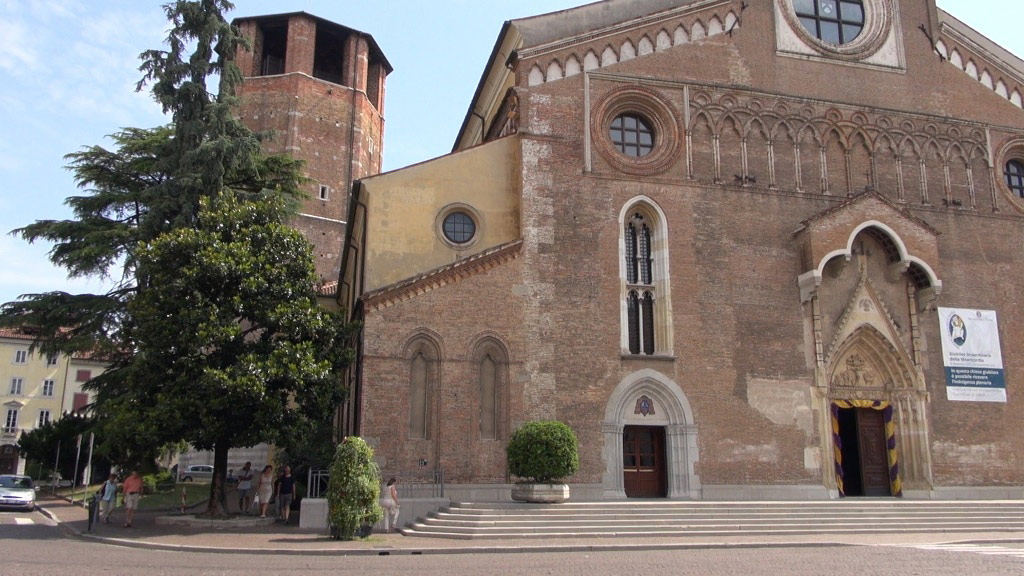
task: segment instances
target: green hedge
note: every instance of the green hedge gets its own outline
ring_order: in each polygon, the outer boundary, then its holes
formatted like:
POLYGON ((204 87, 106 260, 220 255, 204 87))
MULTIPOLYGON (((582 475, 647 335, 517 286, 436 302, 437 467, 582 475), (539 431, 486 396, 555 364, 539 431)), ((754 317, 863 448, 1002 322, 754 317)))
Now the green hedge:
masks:
POLYGON ((332 534, 336 539, 352 540, 362 524, 373 524, 382 517, 382 510, 378 502, 380 490, 380 478, 378 469, 373 460, 373 450, 362 438, 352 436, 346 438, 338 445, 330 471, 327 496, 329 507, 329 523, 332 529, 332 534))
POLYGON ((513 433, 507 448, 509 469, 512 474, 525 479, 529 482, 547 484, 575 474, 579 466, 577 439, 574 433, 566 424, 556 421, 533 421, 525 424, 513 433))

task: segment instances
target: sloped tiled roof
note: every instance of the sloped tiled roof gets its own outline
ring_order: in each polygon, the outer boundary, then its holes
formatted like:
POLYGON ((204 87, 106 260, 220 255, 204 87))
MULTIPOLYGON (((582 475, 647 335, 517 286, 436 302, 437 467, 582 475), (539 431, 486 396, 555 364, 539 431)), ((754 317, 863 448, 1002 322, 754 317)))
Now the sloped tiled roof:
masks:
POLYGON ((908 220, 920 226, 934 235, 938 236, 941 233, 927 222, 913 215, 904 207, 890 200, 876 191, 867 191, 852 197, 836 205, 801 222, 801 227, 795 232, 798 234, 813 224, 854 204, 859 203, 868 199, 874 199, 879 201, 897 212, 908 220))
POLYGON ((361 299, 367 309, 382 309, 413 297, 456 282, 504 263, 515 259, 519 256, 523 240, 515 240, 466 258, 385 287, 364 294, 361 299))
POLYGON ((34 336, 18 329, 8 328, 0 328, 0 338, 14 339, 18 340, 33 341, 34 336))

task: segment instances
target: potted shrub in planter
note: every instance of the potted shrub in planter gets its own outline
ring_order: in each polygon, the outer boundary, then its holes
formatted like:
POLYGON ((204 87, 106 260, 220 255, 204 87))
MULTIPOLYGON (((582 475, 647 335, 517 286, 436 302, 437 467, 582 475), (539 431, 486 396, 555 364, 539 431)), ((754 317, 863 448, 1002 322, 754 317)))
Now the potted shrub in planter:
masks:
POLYGON ((369 533, 365 526, 371 526, 382 517, 382 510, 379 504, 380 481, 379 472, 373 460, 373 450, 360 437, 346 437, 338 446, 331 466, 327 497, 329 508, 329 523, 334 539, 351 540, 358 535, 365 538, 369 533))
POLYGON ((525 480, 513 486, 512 497, 515 501, 538 503, 556 503, 569 499, 569 487, 558 480, 573 475, 578 470, 579 462, 576 436, 566 424, 556 421, 533 421, 525 424, 514 432, 506 449, 510 473, 525 480))

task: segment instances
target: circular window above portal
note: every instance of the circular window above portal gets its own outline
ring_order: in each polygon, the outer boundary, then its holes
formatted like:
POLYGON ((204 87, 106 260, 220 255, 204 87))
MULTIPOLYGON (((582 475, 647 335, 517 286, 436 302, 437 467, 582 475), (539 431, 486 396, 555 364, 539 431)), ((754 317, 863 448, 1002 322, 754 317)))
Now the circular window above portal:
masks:
POLYGON ((1006 183, 1012 194, 1017 198, 1024 199, 1024 163, 1017 159, 1010 159, 1005 166, 1004 175, 1006 183))
POLYGON ((619 151, 629 157, 639 158, 649 155, 654 148, 654 141, 655 133, 650 122, 639 114, 627 113, 619 115, 612 121, 609 132, 612 143, 619 151))
POLYGON ((995 156, 997 166, 1002 166, 998 173, 1002 178, 997 178, 996 185, 998 190, 1002 192, 1002 196, 1017 210, 1024 212, 1024 137, 1012 139, 1000 146, 995 156))
POLYGON ((789 27, 805 45, 820 55, 853 62, 861 61, 877 53, 889 38, 893 25, 893 8, 889 0, 776 0, 780 5, 780 10, 789 27))
POLYGON ((837 45, 843 45, 853 42, 863 31, 865 16, 863 3, 859 0, 793 0, 794 10, 804 28, 818 39, 828 44, 837 45))

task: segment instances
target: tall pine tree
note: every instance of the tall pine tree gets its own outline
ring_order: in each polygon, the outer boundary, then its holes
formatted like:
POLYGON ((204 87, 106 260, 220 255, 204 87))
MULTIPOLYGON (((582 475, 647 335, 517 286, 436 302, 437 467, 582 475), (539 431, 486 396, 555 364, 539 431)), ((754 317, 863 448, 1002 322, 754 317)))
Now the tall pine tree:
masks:
MULTIPOLYGON (((247 129, 235 115, 236 89, 242 78, 232 58, 247 41, 223 16, 234 7, 226 0, 178 0, 163 7, 171 24, 166 49, 143 52, 139 90, 148 88, 172 122, 156 129, 129 128, 114 134, 112 150, 96 145, 66 156, 83 195, 68 198, 74 219, 38 221, 14 232, 28 241, 52 241, 51 261, 67 270, 70 276, 119 276, 113 288, 102 294, 45 293, 25 295, 0 307, 0 325, 32 327, 41 352, 100 354, 112 365, 90 384, 97 396, 94 407, 108 451, 127 455, 133 465, 152 459, 164 443, 186 440, 198 447, 215 449, 215 491, 222 490, 228 448, 271 440, 304 418, 325 419, 342 396, 333 372, 351 356, 344 349, 345 330, 339 317, 316 307, 310 245, 297 236, 283 233, 280 226, 302 195, 301 163, 289 157, 263 154, 260 136, 247 129), (275 242, 236 242, 207 229, 202 241, 187 237, 212 222, 238 231, 250 225, 275 242), (213 276, 226 269, 247 270, 236 293, 213 276), (197 245, 232 245, 232 253, 216 261, 197 245), (287 286, 287 297, 299 305, 290 309, 281 302, 278 281, 287 286), (287 250, 263 260, 245 250, 287 250), (176 279, 172 266, 195 273, 176 279), (204 277, 196 263, 217 268, 204 277), (207 83, 216 77, 218 92, 210 93, 207 83)), ((211 513, 219 514, 220 494, 211 494, 211 513)))

